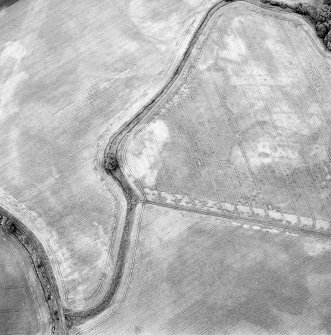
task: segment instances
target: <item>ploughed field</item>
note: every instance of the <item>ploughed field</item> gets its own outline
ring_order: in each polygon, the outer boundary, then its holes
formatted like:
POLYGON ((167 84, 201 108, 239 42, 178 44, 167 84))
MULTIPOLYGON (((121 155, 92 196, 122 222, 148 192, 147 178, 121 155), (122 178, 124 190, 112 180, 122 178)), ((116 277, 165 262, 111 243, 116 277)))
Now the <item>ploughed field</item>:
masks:
POLYGON ((331 75, 330 58, 320 41, 316 38, 314 29, 298 15, 262 9, 248 3, 235 3, 215 13, 201 33, 177 79, 135 129, 130 133, 122 144, 120 161, 128 178, 135 179, 134 184, 148 199, 151 194, 154 201, 160 202, 159 195, 185 197, 189 200, 196 199, 203 201, 225 202, 250 212, 273 211, 275 217, 285 215, 294 223, 329 226, 331 211, 330 185, 331 181, 330 151, 331 119, 331 75))
POLYGON ((146 205, 143 209, 141 220, 136 222, 133 231, 138 230, 136 241, 132 242, 131 259, 127 264, 121 290, 114 301, 112 308, 73 330, 72 334, 102 334, 131 335, 169 334, 192 335, 200 334, 221 335, 267 335, 276 334, 291 335, 296 334, 325 335, 331 333, 331 241, 328 239, 290 233, 280 229, 272 229, 253 223, 248 225, 246 221, 219 218, 151 205, 146 205))
POLYGON ((49 312, 40 283, 37 277, 30 258, 26 251, 16 239, 4 233, 0 227, 0 334, 9 335, 46 335, 51 333, 50 318, 49 312))

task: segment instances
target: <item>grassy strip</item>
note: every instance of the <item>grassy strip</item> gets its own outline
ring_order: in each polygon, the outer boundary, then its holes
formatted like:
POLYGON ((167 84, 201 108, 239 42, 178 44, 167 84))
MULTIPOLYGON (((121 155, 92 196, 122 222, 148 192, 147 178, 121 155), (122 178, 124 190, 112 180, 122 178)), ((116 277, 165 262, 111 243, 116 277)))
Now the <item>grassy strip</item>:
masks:
POLYGON ((133 191, 122 172, 117 165, 112 167, 111 173, 108 171, 116 182, 121 186, 127 202, 127 208, 126 217, 119 250, 117 257, 114 276, 112 281, 110 287, 100 303, 96 306, 83 311, 72 311, 68 309, 64 310, 65 315, 66 325, 69 328, 82 323, 82 322, 95 316, 102 312, 110 305, 115 294, 120 284, 123 275, 126 252, 128 248, 130 234, 134 220, 134 212, 139 200, 137 195, 133 191))

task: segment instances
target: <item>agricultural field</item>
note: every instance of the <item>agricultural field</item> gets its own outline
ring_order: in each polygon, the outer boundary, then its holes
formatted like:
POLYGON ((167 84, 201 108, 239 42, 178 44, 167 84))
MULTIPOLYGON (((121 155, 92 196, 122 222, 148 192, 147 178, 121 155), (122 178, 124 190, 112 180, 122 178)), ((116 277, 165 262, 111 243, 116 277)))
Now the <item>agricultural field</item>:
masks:
POLYGON ((315 35, 315 30, 296 14, 261 9, 257 6, 246 3, 235 3, 227 6, 215 13, 204 28, 193 47, 181 72, 166 93, 162 95, 149 112, 127 136, 121 145, 121 162, 127 177, 135 180, 133 186, 146 196, 157 193, 180 198, 197 199, 203 202, 227 202, 233 206, 240 206, 250 212, 254 210, 271 211, 274 216, 286 215, 303 224, 313 225, 314 221, 330 227, 331 209, 330 121, 331 87, 331 58, 315 35))
POLYGON ((16 239, 5 233, 0 228, 0 334, 5 335, 46 335, 51 334, 50 318, 49 311, 44 296, 43 292, 29 256, 16 239))
POLYGON ((179 60, 210 1, 147 1, 143 0, 128 2, 120 0, 116 1, 24 0, 0 11, 0 91, 0 134, 1 146, 0 205, 26 225, 37 236, 48 254, 59 289, 65 307, 77 310, 89 308, 100 302, 109 287, 123 229, 126 205, 122 192, 112 179, 106 176, 102 166, 104 151, 110 136, 126 118, 130 117, 151 98, 168 79, 179 60))
POLYGON ((136 222, 138 233, 137 241, 132 245, 132 262, 128 265, 127 280, 122 283, 123 290, 114 303, 112 311, 108 311, 72 330, 72 334, 114 334, 119 335, 142 334, 161 334, 260 335, 280 334, 287 335, 299 334, 326 335, 331 332, 330 310, 331 306, 331 270, 329 266, 331 259, 331 240, 311 235, 295 234, 283 230, 271 229, 244 221, 218 218, 151 205, 143 207, 141 220, 136 222))
MULTIPOLYGON (((331 260, 331 149, 330 113, 331 99, 331 58, 308 19, 255 0, 230 3, 213 0, 104 0, 80 1, 23 0, 6 7, 0 0, 0 205, 2 219, 0 226, 0 334, 50 334, 50 314, 55 335, 109 334, 182 335, 210 334, 230 335, 331 334, 331 286, 329 265, 331 260)), ((322 0, 306 0, 311 4, 319 4, 322 0)))

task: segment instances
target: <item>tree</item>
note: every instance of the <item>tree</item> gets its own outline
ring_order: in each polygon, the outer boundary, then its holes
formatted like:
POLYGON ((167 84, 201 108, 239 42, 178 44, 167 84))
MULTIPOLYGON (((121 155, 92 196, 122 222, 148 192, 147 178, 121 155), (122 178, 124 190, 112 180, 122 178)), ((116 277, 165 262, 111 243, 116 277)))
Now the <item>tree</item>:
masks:
POLYGON ((319 22, 326 22, 330 20, 331 20, 331 6, 325 4, 318 7, 316 13, 316 20, 319 22))
MULTIPOLYGON (((323 38, 323 41, 327 49, 331 51, 331 6, 330 6, 324 2, 324 4, 318 7, 316 11, 316 27, 317 35, 321 38, 323 38)), ((330 1, 331 3, 331 0, 327 0, 330 1)))
POLYGON ((328 33, 330 30, 331 25, 331 21, 326 21, 328 22, 317 22, 316 24, 316 28, 317 34, 320 38, 324 38, 328 33))
POLYGON ((262 0, 262 2, 274 6, 278 6, 284 8, 289 8, 296 13, 303 15, 309 18, 315 25, 316 30, 318 37, 322 39, 327 49, 331 51, 331 0, 323 0, 323 4, 316 7, 317 6, 301 3, 297 3, 293 5, 288 5, 284 3, 273 0, 262 0))
POLYGON ((116 153, 108 152, 105 158, 105 163, 104 161, 105 169, 109 171, 113 171, 117 169, 119 165, 117 158, 115 154, 116 153))
POLYGON ((331 30, 329 30, 328 34, 325 36, 324 41, 325 45, 330 52, 331 50, 331 30))

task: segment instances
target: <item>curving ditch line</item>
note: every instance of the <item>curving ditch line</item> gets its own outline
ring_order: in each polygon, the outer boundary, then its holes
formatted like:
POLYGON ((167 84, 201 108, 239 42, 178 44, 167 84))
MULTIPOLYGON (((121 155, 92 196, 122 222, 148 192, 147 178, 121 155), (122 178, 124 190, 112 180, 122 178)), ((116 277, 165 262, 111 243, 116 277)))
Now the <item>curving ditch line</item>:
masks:
POLYGON ((5 9, 13 5, 20 0, 0 0, 0 10, 5 9))
POLYGON ((147 115, 158 102, 170 89, 179 76, 197 41, 201 33, 209 20, 217 10, 226 5, 235 2, 247 2, 265 9, 276 9, 277 11, 301 14, 310 24, 314 23, 314 18, 304 13, 298 13, 298 4, 290 5, 271 0, 267 0, 256 2, 248 0, 237 0, 231 1, 222 0, 213 5, 207 12, 196 29, 187 48, 169 81, 164 85, 156 96, 129 121, 123 124, 117 132, 110 137, 108 144, 105 150, 105 158, 104 167, 108 175, 110 175, 121 188, 127 202, 127 206, 126 217, 116 262, 115 270, 111 284, 107 292, 100 303, 94 307, 81 311, 74 311, 63 307, 57 284, 51 266, 51 264, 44 248, 34 233, 19 220, 15 218, 9 213, 0 207, 0 225, 5 232, 14 236, 23 246, 29 254, 40 282, 49 308, 52 325, 52 334, 67 334, 70 328, 83 322, 95 316, 105 310, 112 302, 113 298, 117 291, 122 280, 129 242, 130 235, 134 222, 134 215, 138 203, 145 202, 141 194, 137 194, 128 181, 122 171, 117 160, 119 156, 119 147, 121 143, 132 129, 137 126, 142 119, 147 115))
POLYGON ((213 14, 221 7, 227 3, 221 0, 211 8, 206 14, 195 31, 188 47, 184 53, 170 80, 164 86, 156 96, 129 121, 123 124, 117 132, 112 135, 105 150, 105 168, 107 172, 117 183, 121 187, 127 202, 127 209, 125 226, 122 236, 122 240, 120 246, 119 254, 117 258, 114 277, 111 286, 103 300, 96 306, 87 310, 78 312, 67 310, 65 312, 69 327, 82 323, 86 319, 88 319, 98 314, 107 308, 110 304, 115 293, 121 281, 124 269, 126 252, 128 247, 129 237, 134 221, 134 212, 138 203, 143 201, 142 196, 135 193, 135 192, 124 175, 117 161, 119 145, 125 137, 141 120, 168 91, 174 82, 179 76, 201 32, 213 14))
POLYGON ((0 207, 0 225, 3 231, 15 237, 21 245, 22 245, 29 255, 42 288, 45 300, 48 306, 50 316, 51 330, 51 334, 61 335, 62 334, 66 334, 65 316, 64 316, 62 304, 59 292, 49 259, 42 245, 32 231, 25 226, 22 222, 0 207))

